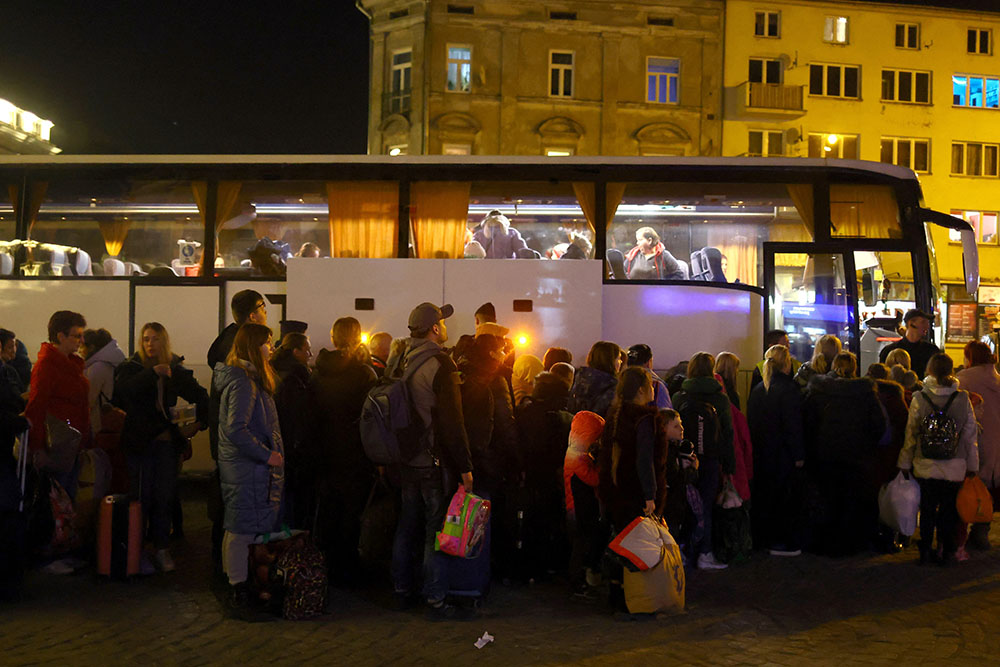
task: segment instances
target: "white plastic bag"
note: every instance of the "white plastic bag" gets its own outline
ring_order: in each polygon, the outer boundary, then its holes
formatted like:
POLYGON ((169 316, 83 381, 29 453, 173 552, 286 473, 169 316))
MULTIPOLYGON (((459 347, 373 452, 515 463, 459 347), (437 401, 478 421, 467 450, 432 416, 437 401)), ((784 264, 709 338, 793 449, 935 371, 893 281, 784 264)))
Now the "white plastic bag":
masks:
POLYGON ((920 501, 920 491, 919 484, 912 476, 907 480, 901 471, 893 480, 882 487, 879 493, 879 516, 882 523, 905 536, 910 536, 915 533, 917 525, 917 517, 920 501))

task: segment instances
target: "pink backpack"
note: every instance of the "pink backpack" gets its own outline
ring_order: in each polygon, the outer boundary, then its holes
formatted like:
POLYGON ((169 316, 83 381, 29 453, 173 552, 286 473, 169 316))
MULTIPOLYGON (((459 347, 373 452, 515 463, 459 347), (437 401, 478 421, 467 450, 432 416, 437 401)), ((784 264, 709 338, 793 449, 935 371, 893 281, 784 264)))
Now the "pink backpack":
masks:
POLYGON ((442 529, 436 535, 435 549, 447 554, 467 558, 474 558, 479 555, 490 516, 490 501, 466 492, 464 486, 460 485, 449 504, 442 529))

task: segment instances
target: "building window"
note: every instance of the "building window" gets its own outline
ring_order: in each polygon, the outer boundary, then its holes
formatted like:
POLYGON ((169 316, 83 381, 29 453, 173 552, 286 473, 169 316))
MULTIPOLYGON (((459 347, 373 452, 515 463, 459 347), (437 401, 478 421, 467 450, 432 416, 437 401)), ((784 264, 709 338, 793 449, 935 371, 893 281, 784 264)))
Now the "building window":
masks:
POLYGON ((403 51, 399 51, 392 54, 391 68, 391 89, 389 109, 390 113, 403 113, 409 111, 410 105, 412 51, 408 49, 403 51))
POLYGON ((471 155, 472 149, 471 145, 466 143, 442 143, 442 155, 471 155))
POLYGON ((471 47, 464 46, 447 45, 447 90, 454 92, 469 92, 471 88, 471 47))
POLYGON ((755 36, 762 37, 779 38, 780 16, 780 12, 774 11, 757 11, 755 14, 755 36))
POLYGON ((558 147, 554 148, 547 148, 543 151, 545 155, 551 157, 558 157, 571 156, 575 154, 575 149, 571 147, 558 147))
POLYGON ((550 51, 550 96, 561 97, 572 97, 574 53, 570 51, 550 51))
POLYGON ((753 156, 783 156, 783 132, 779 131, 750 130, 748 134, 748 155, 753 156))
POLYGON ((850 135, 831 133, 808 133, 808 158, 831 158, 854 159, 859 159, 858 142, 858 135, 850 135))
POLYGON ((891 101, 930 104, 930 87, 931 73, 927 72, 900 70, 892 70, 884 69, 882 73, 882 88, 881 97, 882 101, 891 101))
POLYGON ((679 71, 680 61, 675 59, 656 57, 647 57, 647 101, 652 103, 677 104, 679 100, 679 71))
POLYGON ((1000 108, 1000 79, 980 76, 973 76, 956 74, 952 76, 953 90, 953 106, 959 106, 977 108, 1000 108))
POLYGON ((991 53, 992 41, 990 29, 980 29, 970 28, 967 32, 967 51, 971 54, 981 54, 988 55, 991 53))
POLYGON ((393 156, 408 155, 408 144, 395 144, 388 146, 387 153, 389 156, 393 156))
POLYGON ((810 64, 810 78, 809 91, 810 95, 849 98, 859 99, 859 78, 860 66, 854 66, 810 64))
POLYGON ((919 24, 913 23, 897 23, 895 26, 895 45, 897 48, 910 49, 919 49, 919 24))
MULTIPOLYGON (((963 219, 972 226, 978 243, 983 244, 998 244, 998 213, 994 211, 953 210, 949 214, 963 219)), ((961 243, 961 233, 956 230, 949 230, 949 241, 957 243, 961 243)))
POLYGON ((952 142, 952 155, 951 174, 956 175, 994 177, 998 176, 998 153, 1000 153, 1000 145, 968 142, 952 142))
POLYGON ((777 59, 754 58, 750 58, 748 62, 748 81, 754 83, 771 83, 776 84, 781 83, 782 74, 781 61, 777 59))
POLYGON ((909 168, 916 172, 929 173, 929 139, 900 138, 892 137, 883 137, 881 141, 880 154, 880 161, 884 163, 909 168))
POLYGON ((837 44, 847 44, 849 35, 848 30, 849 18, 842 16, 829 16, 825 18, 823 38, 825 42, 837 44))

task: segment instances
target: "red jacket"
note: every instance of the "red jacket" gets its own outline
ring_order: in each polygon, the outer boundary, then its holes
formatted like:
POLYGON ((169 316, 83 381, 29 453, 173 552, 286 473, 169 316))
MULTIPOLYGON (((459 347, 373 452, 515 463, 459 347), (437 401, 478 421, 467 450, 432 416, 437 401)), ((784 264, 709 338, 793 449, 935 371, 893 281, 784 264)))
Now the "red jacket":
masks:
POLYGON ((28 402, 24 413, 31 423, 29 446, 31 450, 45 449, 46 444, 45 415, 66 420, 82 434, 82 448, 89 445, 91 435, 90 431, 89 382, 83 373, 85 362, 77 354, 64 355, 51 343, 42 343, 31 378, 28 402))
POLYGON ((573 452, 567 452, 564 463, 565 504, 567 513, 573 513, 575 508, 571 485, 572 476, 577 476, 586 484, 595 489, 595 494, 599 483, 599 475, 597 463, 592 457, 586 454, 577 454, 573 452))
POLYGON ((747 419, 735 406, 730 404, 734 434, 734 451, 736 463, 734 472, 732 476, 733 484, 740 497, 745 501, 750 499, 750 483, 753 478, 753 456, 751 439, 747 419))

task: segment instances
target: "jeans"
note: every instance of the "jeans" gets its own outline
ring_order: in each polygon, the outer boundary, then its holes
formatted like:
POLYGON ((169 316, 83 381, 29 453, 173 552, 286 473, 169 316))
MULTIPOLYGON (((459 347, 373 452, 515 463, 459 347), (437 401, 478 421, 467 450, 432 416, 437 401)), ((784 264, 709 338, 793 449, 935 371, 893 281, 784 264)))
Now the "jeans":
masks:
POLYGON ((168 440, 157 439, 149 443, 145 450, 140 453, 129 452, 127 456, 130 484, 130 499, 141 501, 145 527, 148 522, 150 536, 155 549, 168 548, 173 506, 176 493, 179 455, 173 443, 168 440))
POLYGON ((938 543, 944 554, 953 554, 957 548, 957 527, 959 520, 956 505, 957 495, 962 483, 945 480, 917 478, 920 488, 920 549, 923 553, 932 549, 935 527, 937 531, 938 543))
POLYGON ((704 535, 694 551, 697 555, 712 553, 712 516, 721 483, 721 468, 718 459, 705 457, 700 459, 698 489, 704 508, 704 535))
POLYGON ((441 469, 437 467, 412 468, 404 465, 401 470, 402 492, 401 513, 394 538, 391 571, 395 592, 408 595, 414 591, 414 557, 422 539, 423 543, 423 569, 424 577, 423 594, 429 603, 435 604, 444 600, 447 592, 446 564, 445 556, 434 550, 436 532, 442 528, 447 508, 441 469))

